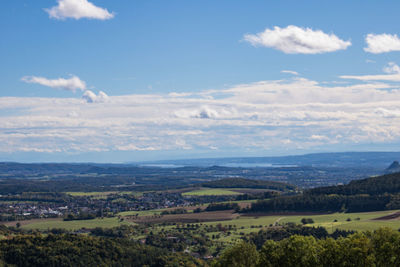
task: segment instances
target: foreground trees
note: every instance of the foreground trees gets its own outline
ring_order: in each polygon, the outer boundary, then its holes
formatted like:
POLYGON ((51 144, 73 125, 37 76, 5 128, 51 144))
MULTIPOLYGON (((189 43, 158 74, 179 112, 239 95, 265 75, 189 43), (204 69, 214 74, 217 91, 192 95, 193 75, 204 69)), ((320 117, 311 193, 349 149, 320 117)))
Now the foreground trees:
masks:
POLYGON ((258 266, 259 259, 259 255, 254 244, 247 243, 243 241, 236 245, 227 249, 223 252, 215 266, 222 267, 228 266, 233 267, 242 267, 240 266, 254 267, 258 266))
POLYGON ((108 238, 68 234, 50 234, 46 235, 38 234, 29 235, 16 233, 7 239, 0 240, 0 266, 138 266, 199 266, 232 267, 275 267, 321 267, 325 266, 340 267, 365 267, 380 266, 389 267, 400 266, 400 233, 387 228, 383 228, 373 232, 358 233, 336 238, 328 237, 319 239, 311 235, 307 236, 293 235, 280 241, 268 240, 258 249, 255 244, 243 240, 225 250, 212 262, 197 259, 188 253, 171 252, 166 249, 138 243, 127 238, 108 238))
POLYGON ((10 239, 0 241, 0 266, 89 266, 204 266, 203 262, 192 257, 190 255, 178 253, 171 253, 166 250, 140 244, 131 241, 126 239, 90 237, 83 235, 60 234, 56 235, 50 234, 46 236, 39 234, 33 235, 19 235, 15 236, 10 239))
POLYGON ((302 267, 327 266, 341 266, 345 267, 349 266, 362 266, 366 267, 371 266, 400 266, 400 233, 391 229, 385 228, 372 232, 354 234, 347 237, 341 237, 336 240, 332 238, 318 239, 312 236, 301 236, 295 235, 280 241, 269 240, 265 242, 261 250, 257 251, 255 246, 251 244, 243 242, 239 243, 225 251, 219 259, 214 262, 214 266, 272 266, 302 267))

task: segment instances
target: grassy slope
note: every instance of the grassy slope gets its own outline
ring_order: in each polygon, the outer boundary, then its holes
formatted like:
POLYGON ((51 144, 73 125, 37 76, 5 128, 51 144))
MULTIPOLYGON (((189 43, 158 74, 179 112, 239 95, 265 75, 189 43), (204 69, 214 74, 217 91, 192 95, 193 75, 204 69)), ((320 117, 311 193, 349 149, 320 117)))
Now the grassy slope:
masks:
POLYGON ((350 213, 337 213, 325 215, 301 216, 288 216, 281 220, 281 222, 290 222, 301 223, 301 218, 312 218, 315 223, 309 226, 323 226, 329 231, 337 229, 352 230, 361 231, 370 230, 374 230, 381 227, 389 227, 397 230, 400 226, 400 220, 393 220, 387 221, 381 220, 377 221, 372 219, 380 217, 394 212, 396 211, 380 211, 376 212, 350 213), (349 217, 352 221, 346 221, 349 217), (334 222, 335 219, 338 222, 334 222))
POLYGON ((301 224, 301 218, 312 218, 315 223, 313 224, 309 224, 306 226, 323 226, 330 232, 334 231, 338 229, 359 231, 374 230, 383 227, 388 227, 396 230, 400 228, 400 220, 382 221, 370 220, 376 218, 390 214, 396 211, 380 211, 378 212, 352 213, 338 213, 322 215, 305 215, 297 216, 277 215, 254 217, 243 216, 230 221, 221 221, 202 223, 208 225, 214 225, 221 224, 222 226, 235 225, 238 229, 235 231, 231 231, 231 235, 221 234, 218 232, 207 234, 210 236, 214 234, 220 234, 219 241, 230 243, 240 239, 240 233, 246 233, 257 232, 261 229, 277 222, 281 224, 291 222, 301 224), (339 222, 332 222, 336 219, 339 222), (351 221, 346 221, 349 217, 351 221), (360 218, 360 221, 355 219, 360 218))
POLYGON ((258 231, 260 228, 251 228, 251 226, 260 226, 258 225, 268 226, 280 219, 278 223, 285 223, 292 222, 301 224, 301 218, 311 218, 314 220, 314 224, 310 224, 307 226, 321 226, 326 227, 328 231, 338 229, 355 230, 359 231, 368 230, 373 230, 385 226, 390 227, 396 230, 400 228, 400 220, 380 221, 371 220, 371 219, 383 216, 394 212, 396 211, 381 211, 377 212, 351 213, 338 213, 322 215, 277 215, 254 217, 243 216, 237 219, 230 221, 224 221, 208 223, 205 224, 214 225, 218 224, 227 225, 231 224, 237 226, 237 228, 245 227, 245 229, 241 229, 242 232, 251 232, 258 231), (346 221, 349 217, 352 221, 346 221), (336 218, 337 222, 333 222, 336 218), (360 218, 360 221, 355 219, 360 218))

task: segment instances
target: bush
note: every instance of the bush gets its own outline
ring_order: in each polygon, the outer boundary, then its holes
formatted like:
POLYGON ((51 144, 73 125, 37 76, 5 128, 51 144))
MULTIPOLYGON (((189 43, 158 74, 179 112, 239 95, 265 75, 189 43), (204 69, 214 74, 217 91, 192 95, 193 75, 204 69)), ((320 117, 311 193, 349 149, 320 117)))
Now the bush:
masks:
POLYGON ((302 218, 301 220, 302 224, 313 224, 314 222, 315 221, 311 218, 302 218))

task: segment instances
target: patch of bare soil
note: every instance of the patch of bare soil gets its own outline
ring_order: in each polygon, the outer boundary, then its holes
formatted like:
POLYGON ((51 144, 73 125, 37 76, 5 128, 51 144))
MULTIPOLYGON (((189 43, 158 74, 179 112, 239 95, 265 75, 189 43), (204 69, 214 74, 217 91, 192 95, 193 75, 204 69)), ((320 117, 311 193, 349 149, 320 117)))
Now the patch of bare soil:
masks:
POLYGON ((306 215, 304 216, 319 215, 331 214, 329 213, 324 213, 306 212, 272 212, 268 213, 264 212, 259 212, 261 213, 243 213, 239 215, 244 216, 252 217, 271 216, 299 216, 306 215))
POLYGON ((400 212, 396 212, 394 213, 380 217, 372 219, 373 220, 391 220, 398 219, 400 216, 400 212))

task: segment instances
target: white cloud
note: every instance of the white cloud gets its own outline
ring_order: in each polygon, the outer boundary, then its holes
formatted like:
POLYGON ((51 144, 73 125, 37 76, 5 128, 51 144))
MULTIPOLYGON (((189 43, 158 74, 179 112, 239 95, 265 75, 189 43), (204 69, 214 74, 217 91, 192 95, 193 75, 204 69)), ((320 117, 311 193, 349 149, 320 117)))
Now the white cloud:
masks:
POLYGON ((107 9, 95 6, 95 5, 87 0, 57 0, 58 5, 44 10, 49 14, 50 18, 60 19, 73 18, 77 20, 83 18, 105 20, 110 19, 114 17, 114 14, 109 12, 107 9))
POLYGON ((282 70, 281 73, 291 74, 294 75, 298 76, 300 74, 298 72, 290 70, 282 70))
POLYGON ((225 89, 186 94, 143 94, 116 96, 108 96, 87 90, 84 94, 85 101, 104 104, 86 104, 78 98, 0 97, 0 130, 0 152, 10 152, 23 151, 77 153, 94 151, 191 150, 209 150, 216 146, 219 151, 261 151, 266 149, 278 151, 295 148, 304 149, 321 146, 338 145, 349 147, 356 142, 362 144, 380 143, 400 144, 400 84, 365 81, 349 85, 338 84, 328 85, 303 78, 291 77, 284 80, 272 80, 238 85, 225 89))
POLYGON ((384 72, 388 74, 368 75, 345 75, 339 76, 340 78, 345 79, 349 79, 365 81, 384 81, 399 82, 400 80, 400 68, 397 64, 393 62, 389 62, 383 69, 383 73, 384 72))
POLYGON ((21 80, 27 83, 33 83, 57 89, 61 89, 75 92, 77 89, 82 90, 82 91, 86 89, 86 83, 76 76, 72 76, 72 77, 68 79, 62 78, 54 79, 50 79, 42 77, 32 76, 26 76, 21 79, 21 80))
POLYGON ((345 75, 339 76, 340 78, 345 79, 349 79, 365 81, 388 81, 399 82, 400 80, 400 74, 385 74, 383 75, 345 75))
POLYGON ((309 138, 312 140, 321 141, 325 141, 329 140, 329 138, 325 136, 319 135, 313 135, 309 138))
POLYGON ((285 28, 281 28, 276 26, 272 29, 267 29, 263 32, 255 34, 246 34, 243 39, 255 46, 262 46, 274 48, 288 54, 317 54, 336 51, 345 49, 352 44, 351 42, 342 40, 332 33, 331 34, 327 34, 320 30, 313 30, 310 28, 303 28, 292 25, 290 25, 285 28))
POLYGON ((368 34, 365 39, 366 43, 367 43, 367 47, 364 48, 364 51, 376 54, 389 52, 394 51, 400 51, 400 39, 395 33, 394 35, 384 33, 386 34, 368 34))
POLYGON ((400 72, 400 67, 394 62, 390 62, 383 68, 383 72, 390 74, 399 74, 400 72))
POLYGON ((89 90, 86 90, 82 96, 83 99, 88 103, 102 103, 107 102, 109 98, 107 94, 102 91, 99 92, 97 96, 94 92, 93 92, 89 90))

